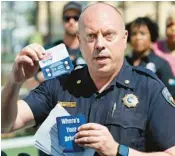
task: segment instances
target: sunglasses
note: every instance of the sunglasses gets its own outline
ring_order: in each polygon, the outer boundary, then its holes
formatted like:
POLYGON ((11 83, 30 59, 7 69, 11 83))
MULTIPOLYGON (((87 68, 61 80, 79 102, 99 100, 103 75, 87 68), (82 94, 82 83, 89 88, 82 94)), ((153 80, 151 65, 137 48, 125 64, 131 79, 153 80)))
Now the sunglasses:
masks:
POLYGON ((75 21, 78 21, 79 20, 79 16, 78 15, 76 16, 63 16, 64 23, 65 22, 69 22, 72 17, 75 21))

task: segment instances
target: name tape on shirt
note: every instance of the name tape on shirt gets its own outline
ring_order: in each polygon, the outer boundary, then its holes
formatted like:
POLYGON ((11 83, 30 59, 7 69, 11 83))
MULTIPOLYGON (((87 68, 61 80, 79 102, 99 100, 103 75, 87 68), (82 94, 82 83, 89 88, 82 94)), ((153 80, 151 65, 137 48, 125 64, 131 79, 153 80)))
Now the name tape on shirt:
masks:
POLYGON ((64 44, 60 44, 56 46, 47 50, 46 49, 46 54, 44 58, 40 61, 39 60, 39 64, 43 73, 44 77, 46 80, 51 79, 58 76, 63 74, 70 73, 73 69, 74 68, 71 60, 70 59, 68 52, 64 44))
POLYGON ((56 118, 58 131, 58 135, 59 145, 64 148, 63 152, 66 153, 81 152, 85 149, 84 148, 77 145, 74 141, 74 137, 77 132, 78 127, 86 123, 86 120, 84 115, 80 114, 81 115, 66 116, 58 117, 56 118))
POLYGON ((62 107, 75 108, 77 104, 75 103, 77 102, 72 102, 62 101, 58 101, 58 105, 59 103, 62 107))

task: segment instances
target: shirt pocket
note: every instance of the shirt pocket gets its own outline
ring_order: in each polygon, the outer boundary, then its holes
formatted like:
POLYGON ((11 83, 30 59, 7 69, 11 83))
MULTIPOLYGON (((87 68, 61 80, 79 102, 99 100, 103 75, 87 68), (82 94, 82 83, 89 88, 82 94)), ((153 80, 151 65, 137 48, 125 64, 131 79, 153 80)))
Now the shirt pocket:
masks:
POLYGON ((123 112, 119 111, 116 111, 113 115, 110 113, 108 113, 107 118, 105 124, 108 128, 111 133, 116 141, 121 144, 127 145, 132 148, 136 149, 140 151, 145 151, 145 135, 146 121, 146 117, 143 115, 139 113, 129 110, 123 112))

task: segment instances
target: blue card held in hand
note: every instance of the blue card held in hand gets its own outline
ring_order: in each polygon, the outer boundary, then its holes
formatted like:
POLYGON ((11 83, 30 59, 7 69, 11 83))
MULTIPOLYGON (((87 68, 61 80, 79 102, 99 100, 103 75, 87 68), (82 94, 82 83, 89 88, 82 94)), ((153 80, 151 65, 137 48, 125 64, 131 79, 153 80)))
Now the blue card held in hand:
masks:
POLYGON ((59 45, 47 50, 46 49, 46 54, 44 58, 40 61, 39 60, 39 64, 41 68, 41 69, 46 80, 49 79, 51 79, 58 76, 63 74, 70 73, 74 68, 71 60, 70 59, 68 52, 64 44, 59 44, 59 45))
POLYGON ((82 152, 84 150, 83 147, 78 146, 74 141, 74 137, 77 132, 78 127, 86 123, 86 120, 84 115, 80 114, 80 115, 67 116, 59 117, 56 118, 58 130, 58 133, 59 145, 64 148, 64 151, 62 151, 66 153, 73 152, 82 152))

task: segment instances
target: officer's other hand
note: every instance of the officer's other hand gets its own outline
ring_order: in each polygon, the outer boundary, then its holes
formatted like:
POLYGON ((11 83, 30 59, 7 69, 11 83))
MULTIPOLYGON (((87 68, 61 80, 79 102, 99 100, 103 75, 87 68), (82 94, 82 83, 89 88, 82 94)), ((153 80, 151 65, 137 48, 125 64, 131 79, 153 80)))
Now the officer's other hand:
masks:
POLYGON ((38 71, 39 67, 39 60, 43 59, 44 55, 45 55, 45 51, 43 47, 38 44, 34 43, 32 44, 31 44, 22 49, 18 55, 16 56, 12 71, 12 77, 14 82, 18 83, 22 83, 26 80, 30 78, 38 71))
POLYGON ((116 143, 108 129, 106 127, 99 124, 93 123, 87 123, 89 124, 85 124, 79 127, 77 134, 75 136, 75 142, 81 146, 83 146, 93 148, 101 155, 110 156, 116 155, 118 146, 118 145, 117 141, 116 143))

